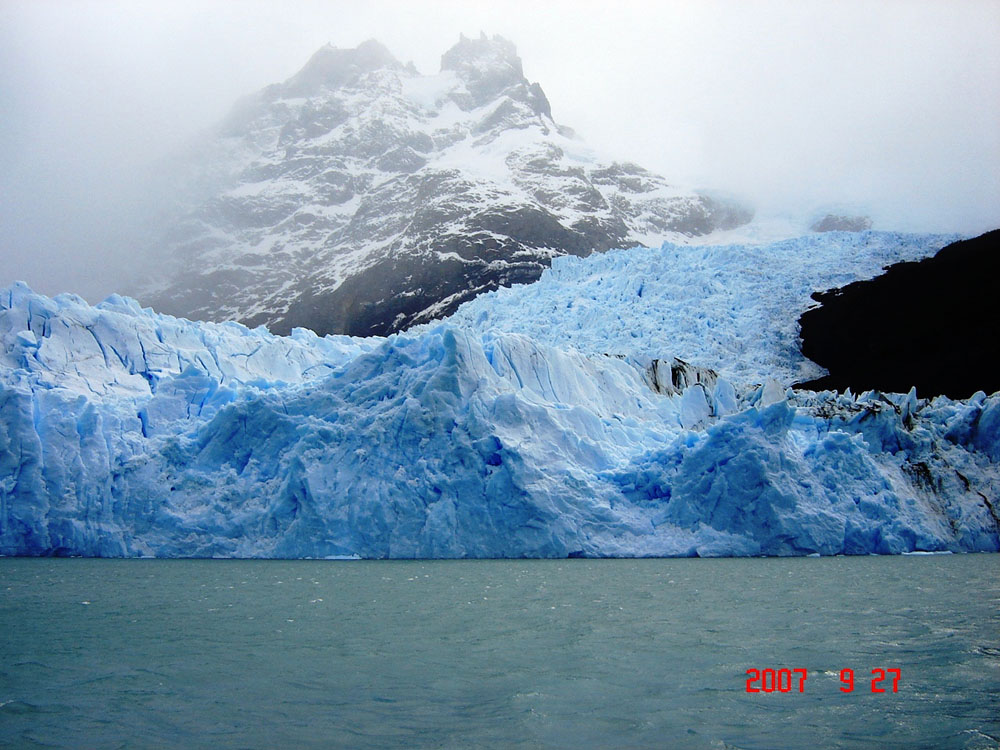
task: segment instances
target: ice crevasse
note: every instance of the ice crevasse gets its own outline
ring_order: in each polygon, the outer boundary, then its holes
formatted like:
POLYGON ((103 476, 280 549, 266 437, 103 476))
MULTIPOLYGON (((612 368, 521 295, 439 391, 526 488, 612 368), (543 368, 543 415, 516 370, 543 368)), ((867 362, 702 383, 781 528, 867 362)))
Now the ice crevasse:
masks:
POLYGON ((68 294, 49 299, 17 284, 0 293, 0 554, 11 555, 314 557, 505 557, 792 555, 1000 550, 995 499, 1000 482, 1000 396, 980 394, 963 401, 904 394, 810 392, 789 389, 776 381, 738 384, 705 369, 636 352, 600 353, 547 344, 535 336, 448 321, 384 339, 320 338, 300 329, 286 338, 232 324, 195 323, 158 314, 117 296, 93 307, 68 294))

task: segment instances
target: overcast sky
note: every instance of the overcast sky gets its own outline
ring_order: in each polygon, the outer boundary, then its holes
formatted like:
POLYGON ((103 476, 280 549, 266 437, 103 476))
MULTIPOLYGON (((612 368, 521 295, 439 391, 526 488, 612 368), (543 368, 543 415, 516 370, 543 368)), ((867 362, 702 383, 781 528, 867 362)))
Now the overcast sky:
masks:
POLYGON ((825 206, 843 206, 871 213, 879 228, 976 233, 1000 226, 1000 0, 815 1, 559 2, 384 2, 326 2, 26 0, 0 0, 0 286, 20 277, 44 293, 77 290, 92 299, 109 292, 121 276, 122 249, 143 236, 132 218, 142 199, 142 174, 193 135, 220 120, 237 97, 293 75, 322 43, 348 48, 375 37, 423 73, 437 73, 441 55, 461 34, 499 33, 517 44, 527 78, 543 85, 556 120, 572 127, 592 146, 610 157, 635 161, 682 185, 726 191, 753 203, 761 213, 801 214, 825 206))

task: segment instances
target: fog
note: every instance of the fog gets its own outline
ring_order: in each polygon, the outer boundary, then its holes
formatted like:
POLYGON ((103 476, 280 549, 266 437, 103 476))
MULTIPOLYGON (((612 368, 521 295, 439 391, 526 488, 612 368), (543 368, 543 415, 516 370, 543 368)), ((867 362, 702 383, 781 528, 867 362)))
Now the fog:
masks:
POLYGON ((572 127, 594 148, 614 158, 633 160, 683 185, 726 192, 755 205, 760 215, 803 216, 826 207, 863 211, 874 217, 877 228, 977 233, 1000 225, 1000 3, 991 0, 784 2, 417 2, 113 2, 58 0, 0 0, 0 286, 20 278, 46 294, 75 290, 94 301, 122 285, 134 258, 152 249, 142 217, 151 204, 150 179, 184 143, 220 119, 238 97, 293 75, 319 46, 328 42, 347 48, 373 37, 424 73, 437 72, 441 54, 463 34, 501 34, 517 44, 527 78, 543 85, 556 120, 572 127))

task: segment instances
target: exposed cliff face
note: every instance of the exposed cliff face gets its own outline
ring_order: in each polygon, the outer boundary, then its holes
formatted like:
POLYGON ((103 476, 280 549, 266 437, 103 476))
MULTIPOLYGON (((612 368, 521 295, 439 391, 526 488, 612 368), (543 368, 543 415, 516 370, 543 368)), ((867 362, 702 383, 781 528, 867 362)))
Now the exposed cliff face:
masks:
POLYGON ((500 38, 462 39, 443 56, 440 74, 427 76, 400 62, 373 40, 351 50, 323 47, 298 74, 241 102, 205 146, 185 191, 192 197, 171 223, 163 245, 167 263, 138 293, 143 302, 170 313, 209 320, 233 319, 283 332, 300 325, 322 333, 385 334, 447 314, 481 292, 536 279, 555 255, 582 255, 619 246, 659 243, 664 236, 700 235, 749 221, 750 212, 668 184, 664 179, 637 166, 601 160, 554 120, 542 87, 525 79, 514 45, 500 38))
POLYGON ((914 386, 922 396, 948 395, 953 398, 967 398, 980 390, 990 393, 1000 390, 1000 354, 995 343, 997 323, 996 280, 1000 274, 1000 229, 973 239, 950 244, 930 259, 893 265, 882 276, 812 296, 822 306, 805 312, 800 319, 803 354, 831 371, 827 376, 804 383, 804 387, 905 392, 914 386))

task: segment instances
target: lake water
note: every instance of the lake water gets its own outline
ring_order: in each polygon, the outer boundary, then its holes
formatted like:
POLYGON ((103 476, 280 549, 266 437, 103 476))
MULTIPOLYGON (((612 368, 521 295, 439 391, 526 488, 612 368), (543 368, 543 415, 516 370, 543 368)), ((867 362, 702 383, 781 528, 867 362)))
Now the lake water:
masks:
POLYGON ((0 746, 82 748, 781 748, 997 748, 1000 724, 1000 555, 802 559, 338 562, 298 561, 0 559, 0 746), (796 673, 789 692, 746 693, 748 669, 807 669, 802 693, 796 673), (871 692, 872 669, 901 669, 895 694, 890 673, 884 694, 871 692), (854 670, 854 691, 842 693, 841 669, 854 670))

